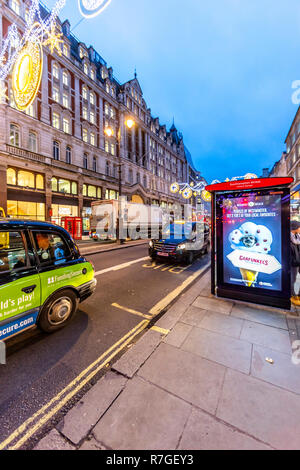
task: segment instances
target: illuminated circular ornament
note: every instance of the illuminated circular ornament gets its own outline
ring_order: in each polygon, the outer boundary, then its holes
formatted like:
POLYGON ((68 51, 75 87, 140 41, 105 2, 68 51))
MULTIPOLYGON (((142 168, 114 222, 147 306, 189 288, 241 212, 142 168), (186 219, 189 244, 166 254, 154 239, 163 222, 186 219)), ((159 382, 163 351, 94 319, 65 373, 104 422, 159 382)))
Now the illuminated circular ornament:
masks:
POLYGON ((39 89, 42 75, 43 63, 43 54, 41 44, 37 41, 28 41, 20 52, 15 63, 12 73, 12 86, 15 103, 18 109, 22 111, 26 110, 31 105, 35 98, 39 89))
POLYGON ((201 193, 201 197, 203 201, 207 202, 211 202, 211 193, 207 192, 209 191, 203 190, 201 193))
POLYGON ((170 187, 170 189, 171 193, 175 194, 176 193, 180 190, 180 188, 178 184, 179 183, 173 183, 170 187))
POLYGON ((92 18, 98 15, 108 6, 111 1, 112 0, 78 0, 79 8, 80 11, 83 16, 87 18, 92 18))
POLYGON ((244 178, 247 180, 248 179, 256 179, 258 178, 257 175, 249 173, 247 174, 246 174, 244 178))
POLYGON ((188 188, 186 188, 182 193, 183 198, 185 199, 189 199, 193 196, 193 192, 192 189, 188 188))

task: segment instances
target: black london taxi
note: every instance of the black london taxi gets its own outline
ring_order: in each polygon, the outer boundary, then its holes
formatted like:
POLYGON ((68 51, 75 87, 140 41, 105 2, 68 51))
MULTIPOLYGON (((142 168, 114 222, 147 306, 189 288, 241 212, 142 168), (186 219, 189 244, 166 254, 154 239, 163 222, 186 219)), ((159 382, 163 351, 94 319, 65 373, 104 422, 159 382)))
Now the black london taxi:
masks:
POLYGON ((70 322, 80 303, 90 296, 96 288, 96 281, 94 277, 94 268, 85 258, 81 256, 77 246, 67 231, 58 226, 43 222, 24 220, 0 219, 0 340, 5 340, 37 324, 44 331, 50 333, 63 327, 70 322))
POLYGON ((210 229, 207 223, 201 222, 193 222, 180 220, 166 226, 163 231, 163 238, 158 240, 151 240, 149 243, 149 255, 153 261, 158 258, 162 258, 166 260, 173 260, 180 263, 191 264, 196 257, 208 253, 210 246, 210 229))

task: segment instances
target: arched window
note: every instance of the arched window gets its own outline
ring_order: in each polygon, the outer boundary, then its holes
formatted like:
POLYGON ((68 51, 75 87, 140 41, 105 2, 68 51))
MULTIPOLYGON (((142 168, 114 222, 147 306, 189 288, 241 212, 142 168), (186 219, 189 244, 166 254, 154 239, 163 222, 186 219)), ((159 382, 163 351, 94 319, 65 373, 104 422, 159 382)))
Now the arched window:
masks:
POLYGON ((17 181, 16 180, 16 170, 12 169, 13 168, 8 168, 7 173, 7 184, 10 185, 16 186, 17 181))
POLYGON ((14 124, 11 124, 10 127, 10 144, 16 147, 19 147, 20 145, 20 132, 19 127, 14 124))
POLYGON ((36 189, 43 190, 44 188, 44 177, 42 175, 38 174, 37 176, 36 174, 36 189))
POLYGON ((59 160, 60 158, 60 147, 58 142, 57 141, 53 141, 53 159, 55 160, 59 160))
POLYGON ((53 177, 52 176, 51 183, 51 188, 53 192, 57 192, 58 190, 58 185, 57 178, 53 177))
POLYGON ((31 188, 35 188, 35 174, 27 171, 19 171, 17 177, 18 181, 17 182, 18 186, 31 188))

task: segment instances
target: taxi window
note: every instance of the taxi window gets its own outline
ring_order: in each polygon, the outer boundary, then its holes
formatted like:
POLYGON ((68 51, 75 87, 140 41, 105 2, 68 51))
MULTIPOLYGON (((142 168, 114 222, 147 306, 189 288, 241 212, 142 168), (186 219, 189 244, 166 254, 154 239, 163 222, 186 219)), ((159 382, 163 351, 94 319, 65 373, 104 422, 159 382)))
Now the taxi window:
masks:
POLYGON ((0 274, 20 270, 28 265, 26 250, 23 237, 21 232, 8 232, 0 231, 0 274))
POLYGON ((68 246, 62 236, 56 233, 42 232, 33 232, 37 253, 39 260, 42 265, 58 265, 64 263, 72 258, 70 250, 68 246))

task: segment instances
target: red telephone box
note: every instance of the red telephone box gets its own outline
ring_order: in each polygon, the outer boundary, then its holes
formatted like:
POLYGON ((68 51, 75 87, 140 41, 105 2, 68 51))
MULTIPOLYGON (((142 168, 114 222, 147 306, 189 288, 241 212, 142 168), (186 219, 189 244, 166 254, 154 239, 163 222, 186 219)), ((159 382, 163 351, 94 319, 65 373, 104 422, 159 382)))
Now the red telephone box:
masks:
POLYGON ((74 240, 82 240, 82 219, 79 217, 63 217, 61 220, 62 227, 70 233, 74 240))

